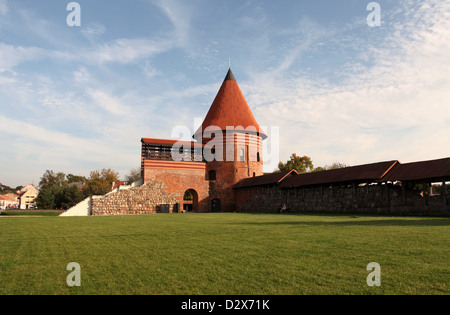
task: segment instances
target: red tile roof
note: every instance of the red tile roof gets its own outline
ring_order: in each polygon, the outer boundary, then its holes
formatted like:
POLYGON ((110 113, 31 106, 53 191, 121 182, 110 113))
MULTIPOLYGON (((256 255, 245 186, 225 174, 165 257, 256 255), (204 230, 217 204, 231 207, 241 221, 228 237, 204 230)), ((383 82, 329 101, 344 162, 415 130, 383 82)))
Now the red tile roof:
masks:
POLYGON ((229 130, 252 133, 252 131, 260 135, 264 139, 268 137, 258 124, 237 83, 230 68, 226 77, 208 112, 204 121, 200 128, 195 132, 194 137, 198 139, 205 130, 205 128, 209 127, 214 130, 219 130, 226 131, 228 126, 233 128, 229 130), (217 127, 218 129, 212 127, 217 127))
POLYGON ((234 188, 239 188, 259 186, 270 185, 278 184, 287 178, 292 175, 297 175, 298 173, 297 171, 293 170, 289 171, 287 171, 275 173, 271 173, 260 176, 243 179, 236 184, 235 183, 234 188))
POLYGON ((4 195, 0 195, 0 200, 10 201, 14 201, 12 202, 16 201, 12 198, 8 196, 4 195))
POLYGON ((395 161, 380 162, 337 169, 301 174, 297 176, 290 177, 280 184, 280 187, 286 188, 291 187, 296 187, 316 185, 328 185, 340 183, 361 182, 369 182, 373 181, 375 182, 381 179, 399 162, 395 160, 395 161))
POLYGON ((424 180, 433 181, 450 180, 450 157, 441 159, 425 161, 401 164, 398 165, 389 172, 383 180, 384 181, 419 181, 424 180))

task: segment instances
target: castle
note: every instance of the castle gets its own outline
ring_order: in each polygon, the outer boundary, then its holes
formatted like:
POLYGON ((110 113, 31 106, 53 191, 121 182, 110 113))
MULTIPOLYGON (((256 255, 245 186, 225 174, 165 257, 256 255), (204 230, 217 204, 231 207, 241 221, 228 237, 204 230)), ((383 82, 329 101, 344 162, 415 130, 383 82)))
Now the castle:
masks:
POLYGON ((282 210, 296 212, 361 213, 401 215, 429 215, 450 216, 449 194, 448 190, 450 179, 450 157, 403 164, 397 160, 386 161, 303 174, 298 174, 295 170, 268 174, 263 174, 262 142, 268 137, 256 121, 230 68, 203 122, 193 135, 193 141, 183 141, 147 138, 141 138, 141 182, 125 188, 121 187, 104 196, 91 196, 62 215, 67 216, 90 215, 118 215, 185 212, 274 212, 282 210))
POLYGON ((141 164, 142 176, 144 184, 151 180, 158 180, 165 183, 167 192, 179 194, 178 202, 181 210, 194 211, 208 211, 215 212, 236 210, 234 185, 244 179, 263 175, 262 148, 262 141, 268 137, 257 123, 230 68, 202 124, 192 137, 196 140, 192 142, 145 138, 141 139, 142 147, 141 164))
POLYGON ((450 208, 448 204, 448 182, 450 178, 450 158, 403 164, 396 160, 380 162, 313 173, 299 174, 295 171, 267 174, 263 173, 261 142, 268 137, 257 123, 230 69, 202 125, 193 135, 194 142, 142 138, 141 164, 144 183, 155 180, 165 183, 166 191, 178 195, 175 207, 165 212, 181 211, 208 212, 233 211, 262 212, 272 212, 283 209, 299 212, 353 212, 393 214, 450 215, 450 208))

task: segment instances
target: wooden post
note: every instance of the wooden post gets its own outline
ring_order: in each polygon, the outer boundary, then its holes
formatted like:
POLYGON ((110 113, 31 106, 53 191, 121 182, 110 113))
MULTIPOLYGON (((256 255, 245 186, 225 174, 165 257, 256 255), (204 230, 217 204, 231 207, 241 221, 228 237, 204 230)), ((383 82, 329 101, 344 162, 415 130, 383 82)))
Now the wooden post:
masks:
POLYGON ((388 183, 385 184, 386 188, 386 201, 388 207, 390 204, 390 192, 388 183))
POLYGON ((423 201, 423 205, 426 206, 427 204, 427 196, 426 189, 427 191, 426 186, 427 184, 424 182, 422 182, 422 187, 423 201))
POLYGON ((447 192, 446 183, 444 180, 442 183, 442 193, 443 199, 444 211, 447 205, 447 192))
POLYGON ((406 204, 406 197, 405 184, 406 183, 402 182, 401 190, 402 196, 402 205, 405 206, 406 204))

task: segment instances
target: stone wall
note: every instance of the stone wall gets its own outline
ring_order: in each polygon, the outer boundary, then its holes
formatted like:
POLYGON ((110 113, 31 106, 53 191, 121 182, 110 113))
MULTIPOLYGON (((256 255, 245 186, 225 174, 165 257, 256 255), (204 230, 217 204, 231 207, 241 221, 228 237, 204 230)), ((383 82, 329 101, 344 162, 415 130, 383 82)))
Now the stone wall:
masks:
POLYGON ((285 203, 291 212, 357 213, 399 215, 427 215, 450 216, 450 206, 443 195, 430 196, 419 191, 392 185, 369 185, 361 187, 359 186, 351 187, 313 187, 290 189, 281 189, 277 187, 263 187, 236 189, 237 210, 244 212, 277 212, 285 203))
POLYGON ((166 193, 176 194, 178 196, 176 202, 180 203, 182 210, 184 202, 183 197, 185 192, 190 189, 196 192, 194 206, 194 212, 205 212, 210 210, 209 197, 209 182, 206 178, 205 163, 174 162, 168 161, 145 161, 146 165, 144 169, 144 183, 156 180, 165 184, 166 193))
POLYGON ((167 187, 162 181, 152 180, 139 187, 136 187, 112 193, 101 197, 93 198, 92 201, 92 209, 91 214, 95 216, 102 215, 127 215, 150 214, 160 212, 161 208, 161 205, 170 205, 170 212, 173 212, 175 205, 179 199, 179 195, 167 192, 167 187))

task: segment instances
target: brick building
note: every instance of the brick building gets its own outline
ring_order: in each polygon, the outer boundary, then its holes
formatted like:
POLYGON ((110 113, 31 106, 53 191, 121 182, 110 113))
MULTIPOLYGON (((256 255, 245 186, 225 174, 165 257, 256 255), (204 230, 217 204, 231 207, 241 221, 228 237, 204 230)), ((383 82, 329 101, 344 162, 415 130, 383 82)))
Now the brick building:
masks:
POLYGON ((435 215, 450 216, 449 194, 450 178, 450 157, 434 160, 402 164, 396 160, 354 166, 312 173, 299 174, 295 171, 263 174, 262 143, 267 136, 257 123, 230 69, 229 70, 202 124, 192 137, 194 141, 182 141, 147 138, 141 138, 141 180, 138 185, 132 185, 112 191, 104 196, 91 196, 62 215, 67 216, 90 215, 122 215, 178 212, 183 210, 197 212, 274 212, 284 210, 297 213, 307 212, 435 215))
POLYGON ((179 210, 196 211, 202 212, 207 211, 217 212, 222 211, 232 211, 236 210, 234 185, 244 179, 263 175, 262 148, 262 142, 267 136, 257 123, 230 68, 201 126, 193 135, 194 141, 180 141, 145 138, 141 139, 142 149, 141 164, 143 183, 155 180, 161 181, 165 184, 167 192, 178 195, 179 210))
POLYGON ((262 174, 262 141, 268 137, 257 123, 230 69, 201 127, 193 134, 193 142, 142 138, 142 171, 144 183, 155 180, 165 184, 165 189, 180 207, 173 210, 185 210, 199 212, 239 211, 252 212, 275 212, 284 207, 297 212, 346 212, 425 215, 424 214, 450 215, 450 209, 448 203, 448 184, 450 180, 450 158, 404 164, 396 160, 348 167, 342 169, 303 174, 293 171, 285 173, 262 174), (439 193, 433 192, 433 186, 439 193))

